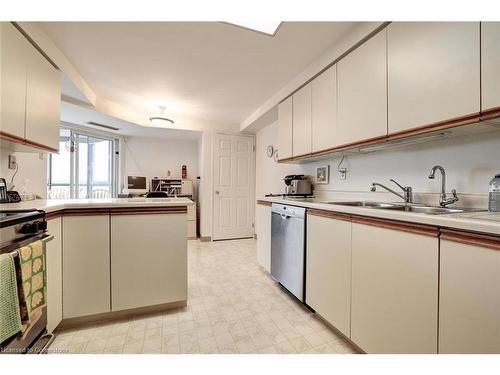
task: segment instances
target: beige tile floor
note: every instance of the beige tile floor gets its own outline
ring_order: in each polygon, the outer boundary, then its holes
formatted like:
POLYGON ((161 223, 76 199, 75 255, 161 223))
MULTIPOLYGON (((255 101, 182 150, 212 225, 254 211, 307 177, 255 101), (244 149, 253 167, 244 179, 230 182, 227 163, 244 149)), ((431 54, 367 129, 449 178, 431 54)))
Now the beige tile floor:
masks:
POLYGON ((56 331, 57 336, 50 349, 54 352, 81 353, 167 353, 175 354, 210 353, 356 353, 353 348, 289 295, 260 268, 256 261, 256 247, 254 239, 213 242, 188 241, 189 297, 186 307, 152 315, 141 315, 124 320, 100 323, 74 329, 56 331))

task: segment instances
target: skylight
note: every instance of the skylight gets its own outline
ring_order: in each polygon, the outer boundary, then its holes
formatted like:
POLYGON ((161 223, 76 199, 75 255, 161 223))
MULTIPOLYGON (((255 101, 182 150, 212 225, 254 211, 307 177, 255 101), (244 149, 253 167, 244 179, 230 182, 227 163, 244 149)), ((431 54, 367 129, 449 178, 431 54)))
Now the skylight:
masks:
POLYGON ((232 22, 227 22, 227 23, 254 31, 266 34, 272 36, 274 36, 277 31, 281 25, 282 21, 237 21, 232 22))

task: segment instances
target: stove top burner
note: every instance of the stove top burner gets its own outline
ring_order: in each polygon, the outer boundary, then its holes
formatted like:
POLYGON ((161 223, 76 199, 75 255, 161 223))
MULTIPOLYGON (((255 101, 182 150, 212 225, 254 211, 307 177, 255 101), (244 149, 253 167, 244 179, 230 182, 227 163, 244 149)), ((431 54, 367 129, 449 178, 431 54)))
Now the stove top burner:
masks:
POLYGON ((43 218, 45 217, 45 212, 40 210, 32 209, 28 209, 24 210, 0 210, 0 228, 1 228, 36 219, 43 218))

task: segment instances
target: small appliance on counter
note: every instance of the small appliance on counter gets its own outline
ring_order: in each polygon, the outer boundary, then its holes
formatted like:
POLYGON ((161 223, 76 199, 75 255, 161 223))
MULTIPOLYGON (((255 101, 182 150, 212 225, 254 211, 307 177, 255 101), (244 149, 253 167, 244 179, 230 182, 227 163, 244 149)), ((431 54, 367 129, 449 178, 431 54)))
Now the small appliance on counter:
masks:
POLYGON ((4 178, 0 178, 0 203, 16 203, 21 201, 21 197, 17 191, 8 191, 7 188, 7 184, 5 179, 4 178))
POLYGON ((284 177, 285 189, 285 195, 296 196, 307 196, 312 195, 312 185, 305 175, 288 175, 284 177))
POLYGON ((489 203, 488 210, 491 212, 500 212, 500 174, 496 174, 494 178, 490 181, 489 188, 489 203))

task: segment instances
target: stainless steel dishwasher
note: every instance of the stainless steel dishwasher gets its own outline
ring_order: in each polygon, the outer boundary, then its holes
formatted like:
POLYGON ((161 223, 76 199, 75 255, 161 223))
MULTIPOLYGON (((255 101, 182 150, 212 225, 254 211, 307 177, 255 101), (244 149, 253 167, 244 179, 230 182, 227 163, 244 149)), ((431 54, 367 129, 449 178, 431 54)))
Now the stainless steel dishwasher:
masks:
POLYGON ((301 301, 305 302, 305 290, 304 286, 305 276, 305 228, 306 221, 305 208, 285 205, 281 204, 272 204, 272 220, 271 227, 272 231, 271 240, 271 275, 276 280, 301 301))

